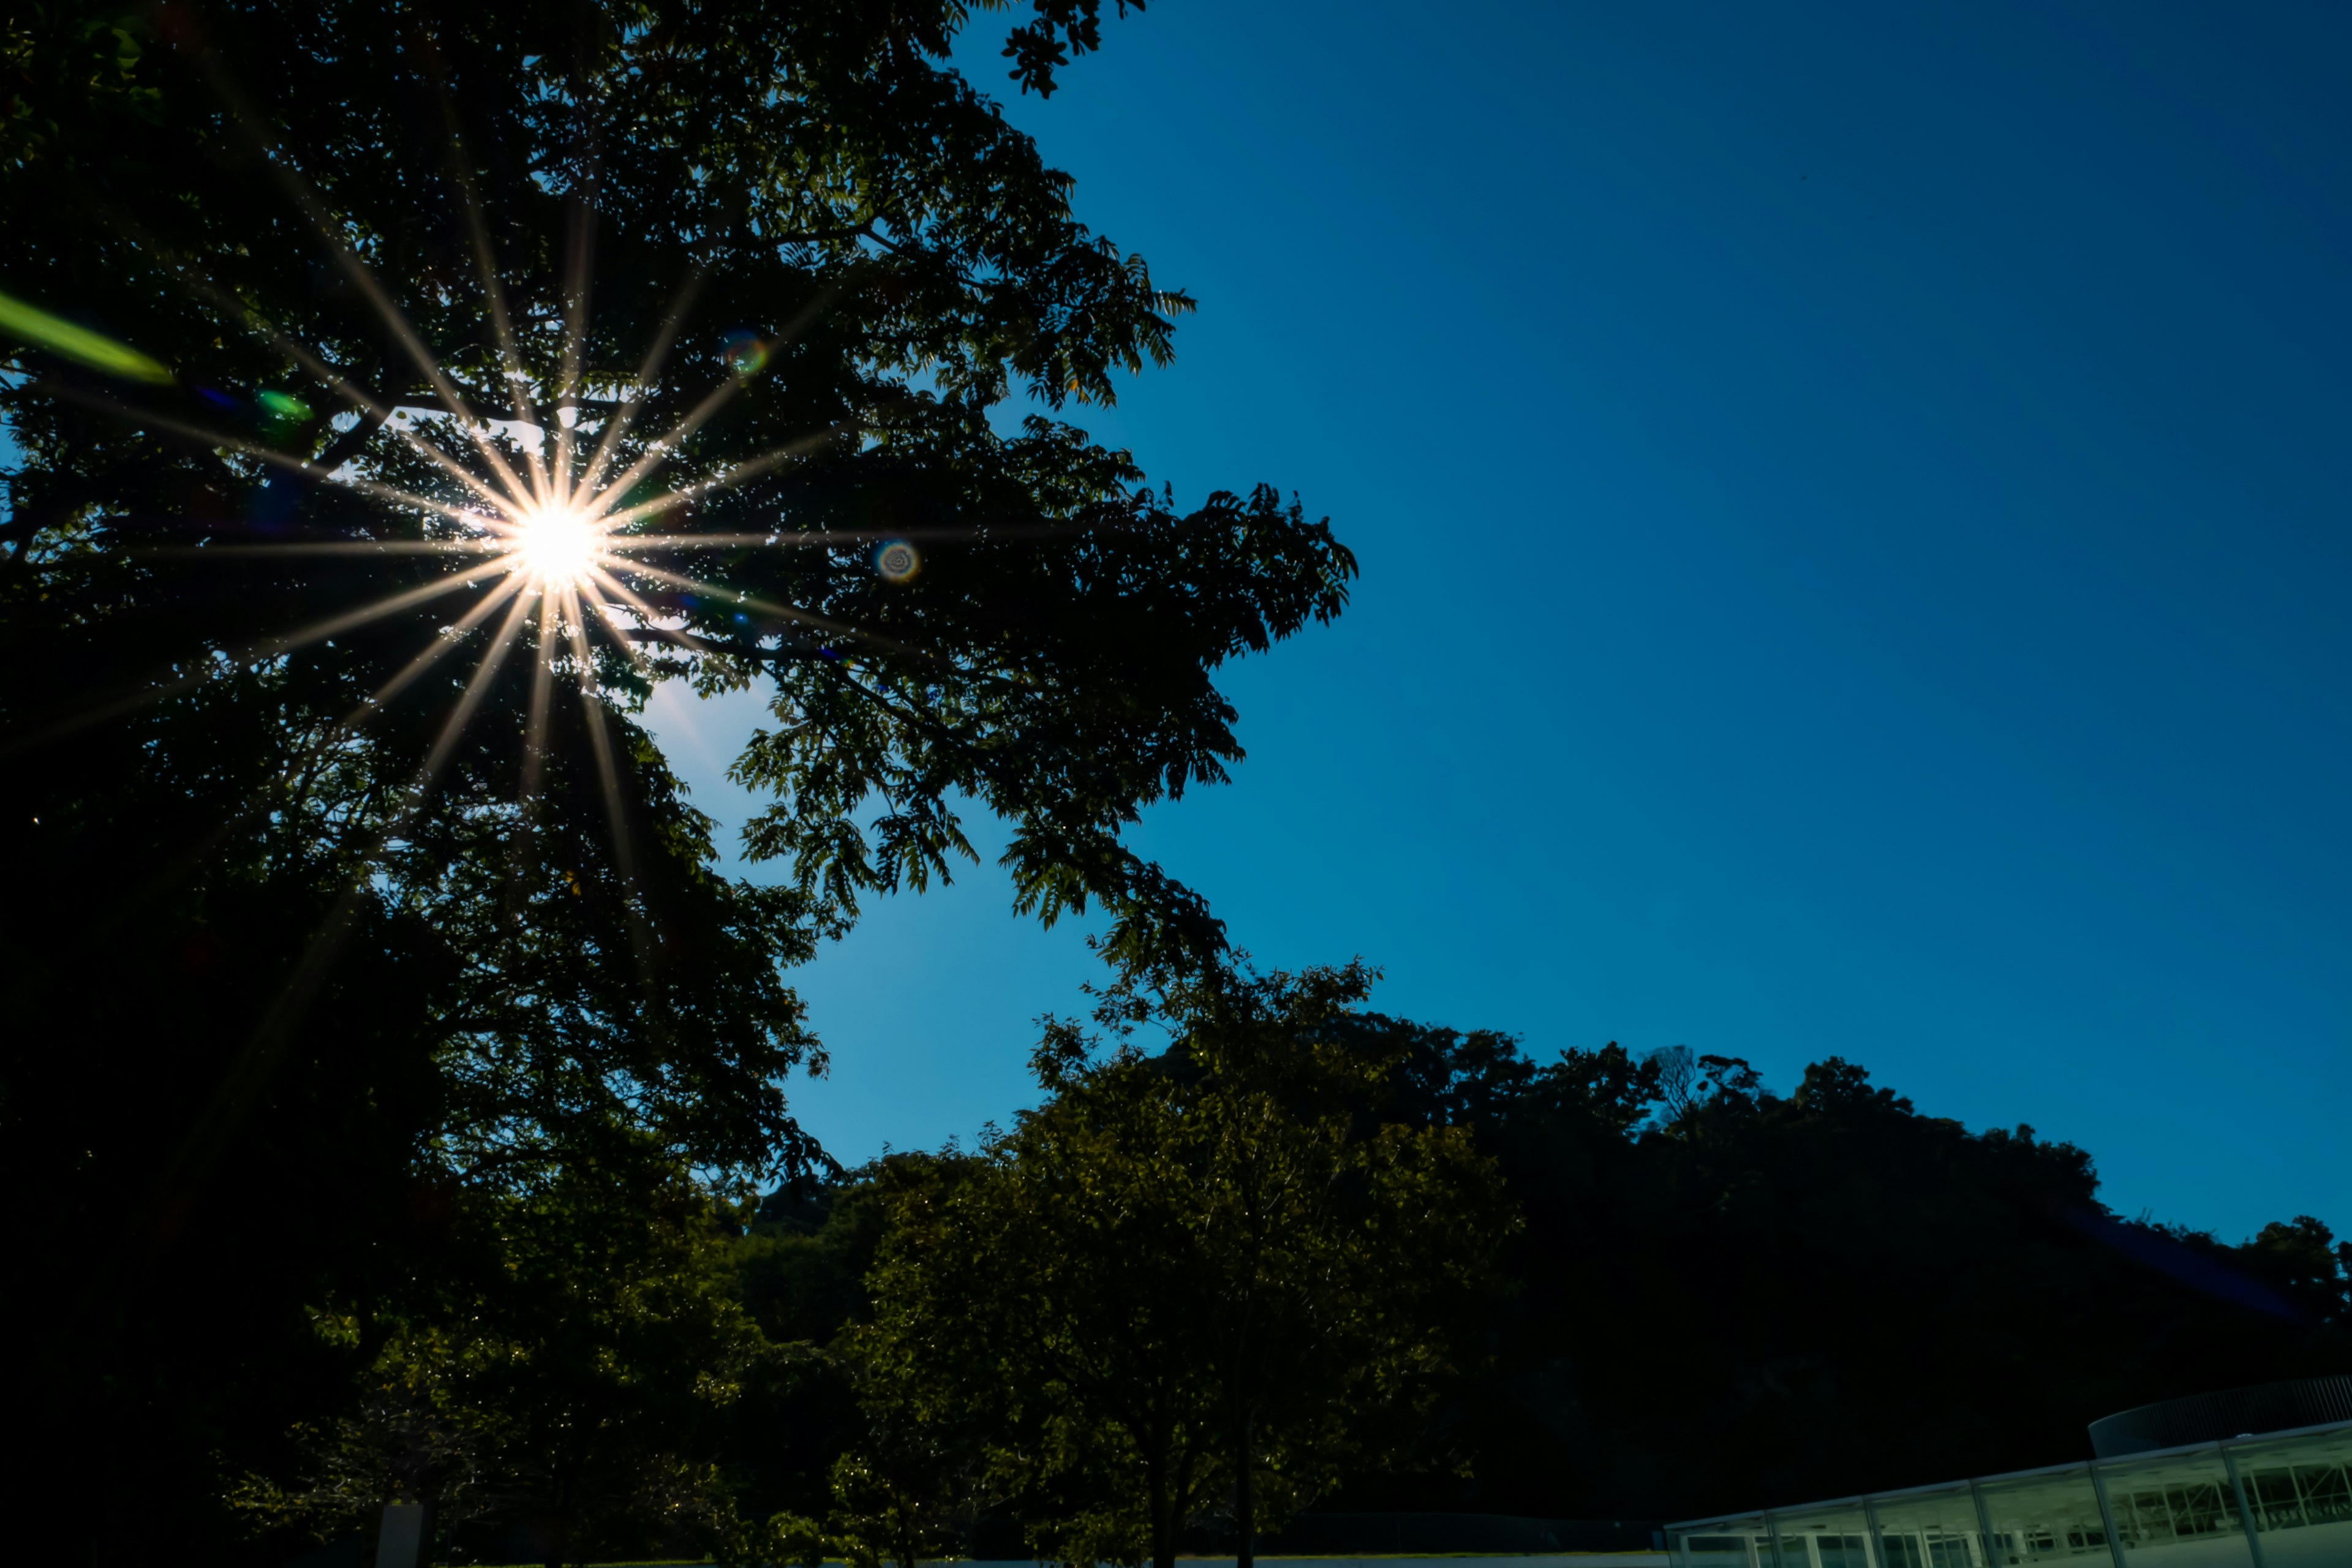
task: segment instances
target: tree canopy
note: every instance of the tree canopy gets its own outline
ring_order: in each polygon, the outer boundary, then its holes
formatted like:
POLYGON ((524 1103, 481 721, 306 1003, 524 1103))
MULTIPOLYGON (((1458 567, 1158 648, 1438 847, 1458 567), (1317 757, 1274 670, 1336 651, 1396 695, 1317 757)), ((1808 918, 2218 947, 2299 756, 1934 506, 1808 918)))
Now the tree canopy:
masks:
POLYGON ((1973 1132, 1874 1082, 1861 1065, 1833 1058, 1811 1064, 1790 1092, 1773 1093, 1743 1059, 1671 1049, 1638 1058, 1613 1044, 1533 1059, 1507 1035, 1458 1032, 1363 1015, 1344 1026, 1382 1037, 1402 1055, 1400 1121, 1469 1128, 1497 1160, 1526 1223, 1505 1264, 1517 1288, 1492 1318, 1499 1353, 1453 1413, 1452 1436, 1476 1479, 1468 1494, 1451 1475, 1363 1477, 1334 1504, 1470 1507, 1544 1516, 1673 1518, 2056 1463, 2084 1456, 2089 1420, 2162 1397, 2342 1369, 2352 1352, 2352 1250, 2307 1216, 2237 1244, 2105 1209, 2091 1154, 2020 1126, 1973 1132))
POLYGON ((1155 1004, 1177 1044, 1158 1058, 1122 1049, 1103 1058, 1071 1024, 1055 1023, 1035 1057, 1047 1103, 937 1183, 905 1188, 870 1279, 877 1315, 849 1343, 870 1394, 901 1426, 970 1431, 997 1477, 996 1498, 1030 1510, 1038 1552, 1071 1563, 1148 1553, 1167 1568, 1189 1523, 1212 1510, 1230 1515, 1246 1563, 1257 1531, 1405 1437, 1475 1343, 1475 1321, 1507 1221, 1499 1184, 1464 1130, 1385 1124, 1370 1111, 1389 1061, 1351 1051, 1317 1032, 1363 994, 1369 973, 1353 968, 1262 976, 1229 972, 1191 983, 1155 1004))
MULTIPOLYGON (((0 916, 0 952, 18 1045, 0 1068, 0 1142, 42 1274, 66 1286, 9 1303, 18 1342, 52 1344, 35 1397, 66 1451, 139 1429, 123 1472, 161 1501, 105 1519, 101 1559, 218 1537, 223 1477, 352 1389, 467 1260, 448 1215, 526 1209, 588 1168, 708 1187, 824 1170, 783 1087, 825 1059, 783 975, 877 893, 947 878, 971 852, 960 811, 1002 816, 1016 899, 1044 919, 1100 906, 1121 960, 1183 968, 1223 940, 1204 902, 1122 838, 1146 805, 1221 779, 1242 754, 1216 670, 1342 608, 1354 563, 1326 525, 1261 484, 1180 505, 1067 418, 1167 354, 1187 298, 1074 216, 1071 184, 947 58, 970 13, 960 4, 364 5, 173 0, 131 16, 76 3, 21 6, 5 18, 0 200, 18 220, 0 233, 0 418, 8 440, 0 549, 2 811, 27 894, 0 916), (746 847, 786 873, 776 887, 734 880, 641 719, 661 679, 762 692, 773 717, 745 746, 736 776, 772 799, 746 847)), ((1042 93, 1103 37, 1094 0, 1056 0, 1008 25, 1009 85, 1042 93)), ((76 1546, 101 1512, 88 1473, 62 1459, 9 1478, 76 1546)))

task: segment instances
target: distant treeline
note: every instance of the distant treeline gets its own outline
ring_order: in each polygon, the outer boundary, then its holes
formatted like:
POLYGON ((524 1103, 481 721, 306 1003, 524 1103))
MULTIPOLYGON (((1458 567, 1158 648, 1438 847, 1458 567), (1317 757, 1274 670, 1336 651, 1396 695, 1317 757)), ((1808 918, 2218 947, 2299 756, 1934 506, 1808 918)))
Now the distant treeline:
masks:
MULTIPOLYGON (((1871 1082, 1863 1068, 1834 1058, 1811 1066, 1791 1094, 1772 1093, 1745 1061, 1673 1049, 1639 1058, 1613 1044, 1536 1061, 1511 1038, 1355 1014, 1321 1031, 1364 1059, 1394 1063, 1370 1089, 1377 1119, 1419 1129, 1464 1129, 1497 1164, 1521 1228, 1504 1245, 1499 1279, 1480 1299, 1475 1348, 1411 1437, 1312 1499, 1315 1507, 1454 1510, 1570 1518, 1674 1517, 2028 1467, 2084 1456, 2086 1422, 2120 1408, 2182 1393, 2347 1368, 2347 1247, 2311 1216, 2271 1225, 2245 1244, 2106 1212, 2090 1154, 2021 1127, 1975 1133, 1871 1082)), ((733 1251, 745 1305, 772 1340, 835 1346, 874 1310, 866 1282, 890 1230, 893 1195, 978 1155, 896 1155, 826 1187, 772 1194, 733 1251)), ((827 1467, 857 1441, 858 1408, 847 1364, 820 1356, 739 1409, 725 1466, 747 1509, 824 1510, 827 1467)), ((1003 1266, 1018 1268, 1020 1243, 1008 1237, 1003 1266)))

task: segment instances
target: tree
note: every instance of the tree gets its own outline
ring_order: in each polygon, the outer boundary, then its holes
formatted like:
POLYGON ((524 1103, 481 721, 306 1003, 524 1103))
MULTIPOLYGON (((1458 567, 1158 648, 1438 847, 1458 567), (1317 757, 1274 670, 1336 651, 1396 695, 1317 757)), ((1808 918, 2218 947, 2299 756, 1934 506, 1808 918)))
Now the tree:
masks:
MULTIPOLYGON (((0 232, 11 344, 0 407, 13 452, 0 527, 0 734, 12 750, 0 791, 24 896, 0 912, 0 970, 16 1040, 0 1070, 0 1159, 31 1220, 32 1272, 65 1289, 11 1294, 9 1331, 47 1348, 29 1407, 61 1437, 7 1482, 59 1550, 111 1558, 224 1550, 223 1475, 295 1462, 284 1434, 356 1396, 381 1338, 456 1267, 443 1193, 524 1199, 566 1167, 629 1159, 643 1142, 719 1184, 820 1168, 782 1084, 824 1060, 782 975, 877 890, 923 887, 969 855, 958 799, 1009 817, 1017 897, 1045 919, 1102 900, 1121 951, 1194 963, 1222 940, 1202 902, 1119 837, 1145 804, 1220 778, 1241 753, 1214 670, 1342 607, 1353 562, 1327 529, 1263 488, 1183 509, 1058 416, 1165 354, 1184 299, 1071 216, 1068 184, 948 61, 959 4, 364 5, 173 0, 142 16, 55 5, 10 17, 0 204, 46 219, 0 232), (776 715, 739 771, 776 799, 751 847, 789 866, 782 889, 733 882, 636 715, 655 679, 765 688, 776 715), (657 544, 600 540, 566 497, 608 440, 609 501, 657 544), (121 1511, 70 1454, 104 1449, 156 1505, 121 1511), (350 1345, 320 1342, 310 1310, 348 1300, 365 1329, 350 1345)), ((1099 37, 1094 4, 1055 0, 1009 40, 1016 82, 1042 92, 1099 37)))
POLYGON ((1486 1329, 1496 1353, 1465 1385, 1444 1437, 1462 1445, 1475 1488, 1405 1465, 1360 1476, 1332 1498, 1338 1508, 1463 1508, 1551 1517, 1673 1519, 2059 1462, 2083 1455, 2085 1422, 2157 1398, 2342 1368, 2347 1354, 2344 1255, 2316 1220, 2271 1226, 2243 1246, 2106 1212, 2089 1153, 2022 1127, 1975 1131, 1923 1111, 1849 1060, 1811 1063, 1790 1093, 1773 1093, 1749 1062, 1710 1053, 1682 1065, 1672 1051, 1638 1058, 1614 1044, 1531 1059, 1512 1038, 1358 1015, 1341 1022, 1398 1057, 1383 1114, 1404 1124, 1465 1127, 1497 1159, 1527 1227, 1511 1244, 1486 1329))
MULTIPOLYGON (((371 1525, 385 1501, 426 1503, 442 1535, 476 1555, 524 1546, 551 1568, 593 1556, 697 1547, 727 1522, 714 1477, 730 1411, 774 1352, 738 1300, 721 1216, 702 1184, 656 1157, 621 1166, 571 1163, 528 1193, 463 1198, 457 1228, 487 1266, 435 1282, 449 1299, 442 1310, 385 1325, 357 1409, 301 1426, 302 1462, 291 1485, 256 1474, 240 1489, 243 1507, 315 1542, 371 1525)), ((322 1313, 320 1333, 356 1342, 373 1334, 358 1312, 322 1313)))
POLYGON ((1689 1111, 1696 1101, 1703 1080, 1698 1059, 1686 1046, 1675 1045, 1649 1054, 1644 1062, 1654 1066, 1656 1095, 1662 1119, 1670 1123, 1679 1120, 1689 1111))
POLYGON ((1160 1568, 1172 1562, 1181 1527, 1222 1493, 1246 1564, 1267 1513, 1306 1500, 1409 1425, 1459 1362, 1466 1312, 1490 1285, 1491 1258, 1509 1223, 1494 1172, 1461 1131, 1387 1125, 1363 1113, 1391 1062, 1348 1050, 1327 1027, 1369 986, 1370 972, 1355 966, 1261 977, 1230 970, 1140 999, 1133 988, 1113 994, 1109 1016, 1167 1018, 1178 1041, 1156 1059, 1123 1047, 1103 1058, 1072 1025, 1052 1025, 1035 1059, 1050 1101, 999 1139, 959 1182, 908 1194, 873 1274, 877 1321, 853 1342, 877 1379, 898 1386, 936 1420, 981 1420, 1011 1480, 1037 1495, 1060 1480, 1079 1542, 1118 1549, 1122 1518, 1139 1525, 1160 1568), (1091 1464, 1108 1472, 1107 1490, 1067 1485, 1091 1464))
MULTIPOLYGON (((486 489, 535 474, 529 460, 396 410, 549 419, 549 466, 598 471, 589 442, 613 440, 604 475, 643 476, 670 573, 633 578, 637 607, 663 613, 683 667, 709 686, 772 683, 779 723, 744 754, 742 777, 782 797, 751 842, 845 910, 866 890, 922 884, 970 852, 947 798, 961 790, 1013 821, 1010 862, 1024 902, 1047 915, 1108 900, 1129 945, 1213 936, 1199 903, 1118 843, 1139 805, 1220 777, 1240 752, 1211 670, 1341 608, 1353 561, 1328 531, 1264 488, 1177 513, 1127 459, 1048 416, 1070 402, 1109 401, 1115 371, 1168 358, 1173 317, 1192 305, 1069 215, 1069 183, 944 62, 962 6, 511 5, 491 12, 247 3, 167 7, 141 68, 163 85, 152 116, 116 113, 37 144, 13 172, 17 199, 90 215, 15 237, 0 268, 47 308, 101 321, 181 375, 136 416, 99 377, 37 355, 4 405, 32 460, 12 479, 5 536, 20 566, 164 533, 222 543, 268 527, 394 546, 450 531, 436 505, 493 511, 486 489), (414 499, 317 508, 343 464, 414 499), (1017 384, 1038 409, 1007 435, 992 417, 1017 384), (89 202, 93 187, 137 184, 168 203, 89 202), (269 386, 306 380, 331 419, 269 386), (877 570, 872 542, 897 534, 913 544, 877 570), (242 410, 208 425, 209 394, 242 410)), ((1050 92, 1061 56, 1097 39, 1092 0, 1055 0, 1011 46, 1021 87, 1050 92)))

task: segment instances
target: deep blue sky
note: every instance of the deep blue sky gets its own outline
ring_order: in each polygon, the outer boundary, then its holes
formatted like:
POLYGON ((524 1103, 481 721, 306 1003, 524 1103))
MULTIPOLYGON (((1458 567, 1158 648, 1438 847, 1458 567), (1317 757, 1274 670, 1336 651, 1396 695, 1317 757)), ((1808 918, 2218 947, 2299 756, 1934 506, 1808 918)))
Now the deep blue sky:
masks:
MULTIPOLYGON (((1537 1055, 1612 1040, 1747 1056, 1782 1090, 1811 1059, 1843 1054, 1937 1115, 2036 1128, 2092 1150, 2114 1205, 2240 1236, 2301 1211, 2351 1228, 2352 1001, 2347 588, 2352 588, 2352 12, 2327 6, 1538 5, 1458 7, 1167 0, 1116 26, 1052 100, 1007 104, 1076 181, 1079 214, 1202 299, 1174 366, 1077 418, 1189 499, 1266 479, 1330 515, 1364 565, 1346 618, 1229 672, 1250 754, 1235 783, 1150 816, 1141 847, 1210 894, 1240 943, 1284 966, 1363 954, 1386 967, 1385 1011, 1520 1032, 1537 1055)), ((992 866, 947 892, 894 901, 798 979, 836 1057, 834 1079, 799 1092, 806 1121, 844 1159, 941 1141, 1025 1103, 1033 1016, 1080 1005, 1081 932, 1024 924, 992 866)), ((705 808, 742 818, 717 768, 746 713, 665 719, 705 808)))

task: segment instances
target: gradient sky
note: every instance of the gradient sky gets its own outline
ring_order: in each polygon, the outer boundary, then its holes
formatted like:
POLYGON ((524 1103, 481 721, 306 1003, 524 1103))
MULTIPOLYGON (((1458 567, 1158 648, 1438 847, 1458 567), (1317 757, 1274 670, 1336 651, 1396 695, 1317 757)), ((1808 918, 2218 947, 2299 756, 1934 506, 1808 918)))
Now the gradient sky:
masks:
MULTIPOLYGON (((1079 215, 1201 298, 1174 365, 1076 418, 1190 500, 1267 479, 1330 516, 1364 566, 1347 617, 1227 672, 1250 754, 1234 784, 1151 813, 1138 843, 1210 896, 1237 941, 1272 965, 1368 956, 1388 973, 1375 1005, 1416 1019, 1517 1030, 1535 1055, 1612 1040, 1748 1057, 1778 1089, 1830 1054, 1969 1127, 2023 1122, 2093 1151, 2115 1207, 2241 1236, 2302 1211, 2352 1229, 2347 659, 2352 556, 2352 13, 2340 6, 1529 5, 1476 7, 1166 0, 1117 25, 1055 97, 1006 107, 1076 179, 1079 215)), ((1082 1005, 1083 931, 1021 921, 992 864, 942 892, 890 901, 796 979, 836 1058, 832 1079, 798 1091, 805 1121, 844 1160, 966 1134, 1034 1098, 1024 1068, 1036 1014, 1082 1005)), ((747 806, 719 773, 753 713, 667 693, 658 725, 730 838, 747 806)))

